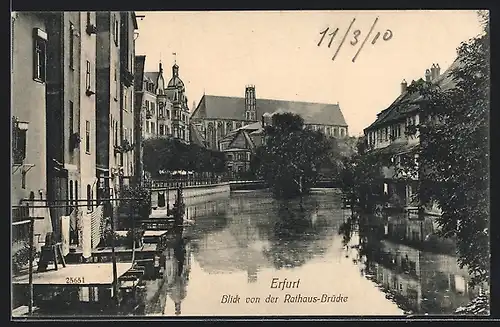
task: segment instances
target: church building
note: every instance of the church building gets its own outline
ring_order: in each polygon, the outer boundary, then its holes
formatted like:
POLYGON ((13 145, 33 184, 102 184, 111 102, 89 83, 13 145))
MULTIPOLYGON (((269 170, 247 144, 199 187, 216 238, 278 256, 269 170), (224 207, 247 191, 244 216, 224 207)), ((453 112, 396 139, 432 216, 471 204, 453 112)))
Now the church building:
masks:
POLYGON ((279 112, 291 112, 300 115, 304 120, 306 127, 320 131, 331 137, 343 138, 348 136, 348 127, 338 103, 332 104, 266 99, 257 98, 254 84, 245 87, 245 97, 231 97, 225 96, 203 95, 198 105, 190 117, 193 128, 203 139, 205 144, 208 148, 220 150, 221 143, 232 131, 253 123, 261 122, 264 116, 279 112))

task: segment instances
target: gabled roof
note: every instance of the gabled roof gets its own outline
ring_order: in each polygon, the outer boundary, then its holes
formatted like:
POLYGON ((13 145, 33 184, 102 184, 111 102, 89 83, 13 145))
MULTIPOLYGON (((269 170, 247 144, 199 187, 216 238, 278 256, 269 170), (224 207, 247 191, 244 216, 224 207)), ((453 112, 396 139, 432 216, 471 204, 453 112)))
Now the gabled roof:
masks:
POLYGON ((145 78, 147 78, 151 80, 154 84, 155 89, 157 88, 158 84, 158 78, 160 74, 159 72, 145 72, 144 74, 145 78))
MULTIPOLYGON (((305 102, 279 100, 271 99, 263 99, 257 98, 256 102, 257 120, 265 113, 273 113, 279 110, 285 112, 290 112, 301 115, 306 124, 319 124, 343 126, 348 126, 338 104, 332 104, 305 102)), ((245 98, 241 97, 215 96, 213 95, 203 95, 196 109, 191 116, 192 118, 245 120, 245 98)))
POLYGON ((201 146, 205 147, 205 141, 203 137, 199 131, 194 124, 189 124, 190 142, 198 145, 201 146))
MULTIPOLYGON (((420 109, 419 103, 422 99, 422 95, 420 93, 416 92, 411 93, 406 91, 397 97, 395 101, 386 109, 381 111, 377 116, 377 119, 370 125, 363 130, 367 131, 374 128, 400 120, 406 117, 410 113, 420 109)), ((457 57, 454 62, 447 68, 445 72, 432 81, 431 83, 441 88, 441 90, 446 90, 454 87, 455 81, 453 80, 452 71, 460 65, 460 61, 457 57)), ((421 79, 413 83, 426 83, 421 79)))

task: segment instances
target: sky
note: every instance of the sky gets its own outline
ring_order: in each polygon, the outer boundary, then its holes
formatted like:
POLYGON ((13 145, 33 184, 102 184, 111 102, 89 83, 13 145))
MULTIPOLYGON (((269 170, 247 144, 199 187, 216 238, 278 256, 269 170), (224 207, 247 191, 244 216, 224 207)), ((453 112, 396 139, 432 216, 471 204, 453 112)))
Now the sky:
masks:
POLYGON ((168 81, 172 74, 171 67, 174 63, 174 55, 179 68, 179 76, 184 81, 190 109, 194 102, 198 103, 203 95, 244 96, 245 86, 249 84, 255 85, 257 101, 261 98, 326 103, 338 103, 349 127, 349 134, 356 136, 375 120, 377 113, 389 106, 401 92, 401 83, 403 79, 409 82, 424 77, 425 70, 435 63, 439 64, 442 72, 452 63, 456 56, 456 49, 460 43, 478 35, 481 29, 476 12, 468 10, 408 11, 249 11, 135 12, 145 18, 138 18, 139 35, 136 41, 136 55, 146 55, 146 71, 157 71, 160 59, 164 69, 164 78, 168 81), (377 21, 368 39, 354 62, 352 60, 377 17, 377 21), (336 57, 332 59, 353 19, 354 23, 336 57), (318 47, 322 33, 328 28, 327 33, 318 47), (360 31, 357 44, 354 37, 356 30, 360 31), (384 41, 383 35, 390 36, 388 29, 392 32, 392 37, 384 41), (330 35, 339 28, 330 44, 330 35), (380 35, 374 44, 371 43, 379 31, 380 35))

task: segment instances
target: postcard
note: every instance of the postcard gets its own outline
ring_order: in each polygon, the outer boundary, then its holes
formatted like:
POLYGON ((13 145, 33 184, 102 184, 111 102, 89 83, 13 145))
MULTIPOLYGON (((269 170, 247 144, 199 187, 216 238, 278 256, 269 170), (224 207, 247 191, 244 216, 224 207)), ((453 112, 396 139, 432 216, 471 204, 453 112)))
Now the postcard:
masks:
POLYGON ((298 11, 97 11, 39 12, 19 11, 11 13, 11 118, 12 122, 11 183, 11 274, 13 319, 109 317, 123 318, 284 317, 380 317, 404 319, 411 317, 488 317, 490 313, 489 108, 490 80, 489 12, 480 10, 298 11))

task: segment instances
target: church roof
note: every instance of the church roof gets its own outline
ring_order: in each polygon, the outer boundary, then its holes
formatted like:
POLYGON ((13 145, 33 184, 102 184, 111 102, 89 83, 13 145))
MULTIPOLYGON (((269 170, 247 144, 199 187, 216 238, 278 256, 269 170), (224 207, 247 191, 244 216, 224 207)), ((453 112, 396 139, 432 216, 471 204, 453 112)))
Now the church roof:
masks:
POLYGON ((183 81, 177 76, 175 76, 171 78, 168 84, 168 87, 183 87, 184 85, 183 81))
MULTIPOLYGON (((348 126, 338 104, 330 104, 292 101, 269 99, 264 99, 256 98, 256 104, 257 118, 259 119, 265 113, 273 113, 279 110, 286 112, 290 112, 301 115, 306 124, 319 124, 343 126, 348 126)), ((239 120, 244 120, 245 98, 241 97, 215 96, 213 95, 203 95, 196 109, 193 113, 192 118, 226 119, 239 120)))

